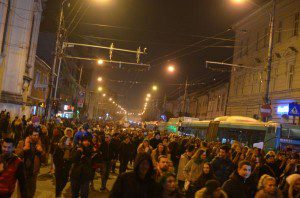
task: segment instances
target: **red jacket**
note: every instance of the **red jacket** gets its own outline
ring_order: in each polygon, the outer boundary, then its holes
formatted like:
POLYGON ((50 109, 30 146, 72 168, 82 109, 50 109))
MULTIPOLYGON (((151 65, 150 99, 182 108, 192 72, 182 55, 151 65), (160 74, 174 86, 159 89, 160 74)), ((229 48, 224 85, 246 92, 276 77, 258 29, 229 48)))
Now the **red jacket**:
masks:
POLYGON ((7 162, 8 160, 6 167, 4 167, 4 169, 0 174, 0 197, 5 195, 9 195, 13 194, 15 187, 16 182, 18 179, 22 197, 26 197, 25 177, 23 163, 21 159, 15 155, 8 159, 7 162))

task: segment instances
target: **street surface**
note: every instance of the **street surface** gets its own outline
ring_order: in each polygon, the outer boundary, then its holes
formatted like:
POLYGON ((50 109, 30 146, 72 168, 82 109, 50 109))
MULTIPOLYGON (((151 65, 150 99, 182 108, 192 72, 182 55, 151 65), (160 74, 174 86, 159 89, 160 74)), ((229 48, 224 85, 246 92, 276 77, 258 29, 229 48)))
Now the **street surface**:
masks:
MULTIPOLYGON (((55 198, 55 183, 54 176, 48 174, 49 170, 49 166, 47 166, 41 168, 40 173, 38 177, 37 188, 36 192, 35 197, 40 198, 55 198)), ((100 187, 101 181, 100 176, 97 172, 96 177, 95 181, 94 179, 95 190, 90 190, 89 197, 94 198, 98 197, 102 197, 105 198, 109 196, 109 192, 100 192, 100 187)), ((107 187, 110 191, 117 177, 117 174, 112 174, 111 172, 109 179, 107 183, 107 187)), ((69 198, 71 197, 71 193, 70 182, 68 182, 68 183, 64 190, 62 194, 62 197, 69 198)))

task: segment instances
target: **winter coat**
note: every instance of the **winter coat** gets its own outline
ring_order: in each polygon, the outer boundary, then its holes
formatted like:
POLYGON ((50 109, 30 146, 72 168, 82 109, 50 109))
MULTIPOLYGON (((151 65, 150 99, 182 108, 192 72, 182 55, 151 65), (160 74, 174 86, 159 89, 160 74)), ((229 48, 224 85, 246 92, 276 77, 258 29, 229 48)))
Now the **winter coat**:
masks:
POLYGON ((101 160, 105 162, 109 162, 114 159, 116 159, 116 153, 115 148, 110 141, 108 144, 108 142, 104 142, 100 145, 99 152, 100 157, 101 155, 101 160))
POLYGON ((199 177, 201 173, 201 169, 202 163, 205 161, 200 162, 196 162, 195 159, 191 159, 186 165, 183 172, 186 179, 187 180, 191 182, 196 182, 196 181, 199 177))
POLYGON ((184 169, 187 164, 191 159, 191 157, 186 154, 188 153, 183 153, 185 154, 181 155, 179 162, 177 177, 178 180, 181 181, 185 181, 186 178, 184 174, 184 169))
POLYGON ((77 147, 83 149, 83 151, 81 151, 76 148, 75 147, 72 153, 72 165, 70 173, 70 176, 71 180, 76 180, 81 181, 83 182, 92 180, 93 176, 92 161, 92 148, 90 147, 77 147))
POLYGON ((262 175, 266 174, 272 177, 276 178, 277 181, 279 181, 280 173, 279 167, 275 163, 271 164, 266 163, 262 165, 259 169, 259 179, 262 175))
POLYGON ((280 190, 277 190, 276 194, 272 195, 268 193, 267 194, 264 190, 260 190, 256 193, 255 198, 283 198, 283 196, 280 190))
POLYGON ((161 139, 156 139, 155 137, 153 138, 149 141, 149 143, 153 149, 156 149, 158 144, 163 142, 162 141, 161 139))
POLYGON ((225 182, 222 187, 225 192, 227 193, 228 197, 233 198, 253 198, 255 194, 256 190, 256 183, 255 183, 253 178, 251 177, 245 180, 235 171, 230 177, 230 179, 225 182))
MULTIPOLYGON (((196 198, 211 198, 210 196, 205 194, 206 192, 206 188, 204 188, 200 189, 200 190, 196 192, 195 197, 196 198)), ((226 198, 228 197, 225 191, 221 190, 221 198, 226 198)))
POLYGON ((234 166, 230 159, 228 158, 224 159, 219 157, 215 157, 212 161, 211 164, 213 168, 215 174, 219 182, 222 184, 228 179, 230 175, 233 171, 234 170, 234 166))
POLYGON ((122 142, 120 146, 120 150, 119 157, 120 161, 124 161, 128 160, 128 162, 131 158, 133 154, 133 147, 132 143, 129 142, 129 143, 122 142))
POLYGON ((118 177, 110 193, 110 198, 149 198, 160 197, 158 196, 160 189, 160 188, 151 177, 147 177, 143 180, 138 176, 137 172, 131 171, 133 172, 127 172, 120 175, 118 177))

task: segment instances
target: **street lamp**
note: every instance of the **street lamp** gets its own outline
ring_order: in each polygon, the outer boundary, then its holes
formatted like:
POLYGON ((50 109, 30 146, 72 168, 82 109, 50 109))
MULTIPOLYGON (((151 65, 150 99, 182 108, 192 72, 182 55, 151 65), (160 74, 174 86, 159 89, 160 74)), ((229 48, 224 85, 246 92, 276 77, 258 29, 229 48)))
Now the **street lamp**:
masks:
POLYGON ((103 65, 104 63, 105 62, 101 59, 98 59, 97 63, 100 65, 103 65))
POLYGON ((101 91, 99 92, 103 91, 103 87, 98 87, 98 91, 101 91))
POLYGON ((104 93, 101 95, 104 97, 107 95, 104 93))
POLYGON ((246 0, 231 0, 233 3, 240 4, 244 3, 246 0))
POLYGON ((152 88, 153 91, 157 91, 158 89, 159 88, 155 85, 153 85, 152 88))
POLYGON ((167 67, 167 71, 170 73, 174 73, 175 69, 176 68, 172 65, 170 65, 167 67))
POLYGON ((149 98, 146 98, 146 101, 149 101, 149 98))
POLYGON ((109 98, 109 101, 112 101, 112 98, 109 98))
POLYGON ((97 80, 99 82, 100 82, 104 79, 102 77, 98 77, 97 80))
POLYGON ((150 92, 149 94, 148 92, 147 97, 150 98, 151 96, 150 92))

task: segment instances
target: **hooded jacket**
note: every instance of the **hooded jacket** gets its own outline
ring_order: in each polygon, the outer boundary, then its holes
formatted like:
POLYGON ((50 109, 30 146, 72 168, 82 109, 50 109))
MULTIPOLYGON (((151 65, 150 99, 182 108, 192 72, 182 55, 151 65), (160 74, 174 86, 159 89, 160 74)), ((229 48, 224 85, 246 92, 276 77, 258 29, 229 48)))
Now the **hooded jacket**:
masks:
POLYGON ((152 177, 153 170, 153 166, 152 164, 150 155, 143 153, 138 156, 135 162, 134 167, 134 171, 124 173, 118 176, 118 177, 110 193, 110 198, 147 198, 158 197, 161 188, 157 185, 152 177), (147 160, 150 164, 150 168, 144 179, 141 179, 139 175, 138 174, 140 164, 145 160, 147 160))
POLYGON ((223 190, 227 193, 228 197, 233 198, 253 198, 255 194, 256 190, 256 184, 251 176, 247 179, 246 180, 239 175, 237 171, 235 171, 230 177, 230 179, 225 182, 222 187, 223 190))

